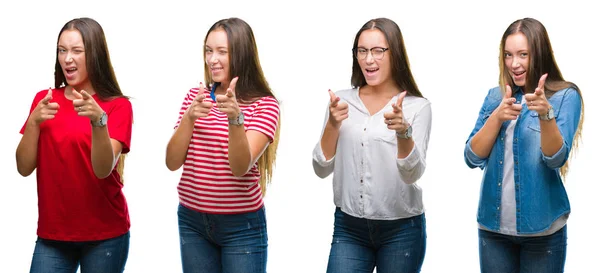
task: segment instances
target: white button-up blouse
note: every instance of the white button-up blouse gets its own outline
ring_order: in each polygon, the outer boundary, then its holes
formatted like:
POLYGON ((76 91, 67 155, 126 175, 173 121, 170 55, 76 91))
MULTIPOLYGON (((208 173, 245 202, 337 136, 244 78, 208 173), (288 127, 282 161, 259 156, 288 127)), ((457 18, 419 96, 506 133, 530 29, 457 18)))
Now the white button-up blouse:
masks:
MULTIPOLYGON (((407 157, 402 159, 397 159, 397 143, 396 132, 387 128, 382 114, 392 111, 392 104, 397 101, 397 95, 378 112, 371 115, 359 97, 358 88, 335 92, 341 101, 348 103, 348 118, 342 122, 338 139, 335 156, 329 160, 325 159, 319 140, 313 151, 313 169, 319 177, 324 178, 333 173, 334 204, 344 212, 355 217, 377 220, 391 220, 415 216, 423 213, 422 189, 415 183, 424 173, 426 165, 426 153, 430 135, 432 114, 430 102, 423 97, 407 96, 403 99, 402 109, 405 120, 412 125, 412 137, 415 144, 413 149, 407 157)), ((329 115, 328 107, 325 117, 324 129, 329 115)))

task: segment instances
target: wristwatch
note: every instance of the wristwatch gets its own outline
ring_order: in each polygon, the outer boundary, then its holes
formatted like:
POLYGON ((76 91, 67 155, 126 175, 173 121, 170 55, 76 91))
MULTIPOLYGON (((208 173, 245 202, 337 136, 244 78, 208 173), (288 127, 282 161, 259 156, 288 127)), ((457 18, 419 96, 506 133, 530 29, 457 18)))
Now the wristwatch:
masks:
POLYGON ((546 114, 547 115, 539 115, 539 119, 542 120, 547 121, 551 120, 555 118, 555 115, 552 107, 551 106, 546 114))
POLYGON ((228 120, 230 125, 243 125, 244 121, 244 115, 242 111, 240 110, 239 114, 238 114, 237 118, 231 119, 228 120))
POLYGON ((408 139, 412 137, 412 127, 410 124, 409 126, 403 134, 396 132, 396 136, 401 139, 408 139))
POLYGON ((103 127, 107 125, 107 117, 106 112, 103 112, 99 120, 95 122, 91 121, 92 128, 93 127, 103 127))

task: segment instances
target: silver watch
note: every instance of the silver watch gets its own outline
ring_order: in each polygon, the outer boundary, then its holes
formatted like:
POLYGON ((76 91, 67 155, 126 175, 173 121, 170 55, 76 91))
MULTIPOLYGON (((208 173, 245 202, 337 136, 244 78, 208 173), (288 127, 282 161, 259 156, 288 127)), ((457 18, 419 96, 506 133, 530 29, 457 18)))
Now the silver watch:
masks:
POLYGON ((93 127, 103 127, 107 125, 107 116, 106 112, 103 112, 99 120, 95 122, 93 121, 91 121, 92 128, 93 127))
POLYGON ((539 115, 539 119, 542 120, 547 121, 551 120, 555 118, 555 115, 552 107, 551 106, 546 114, 547 115, 539 115))
POLYGON ((410 124, 409 126, 403 134, 396 132, 396 136, 401 139, 408 139, 412 137, 412 127, 410 124))
POLYGON ((230 125, 243 125, 244 121, 244 117, 243 110, 242 112, 240 108, 240 111, 237 117, 238 118, 230 119, 228 120, 230 125))

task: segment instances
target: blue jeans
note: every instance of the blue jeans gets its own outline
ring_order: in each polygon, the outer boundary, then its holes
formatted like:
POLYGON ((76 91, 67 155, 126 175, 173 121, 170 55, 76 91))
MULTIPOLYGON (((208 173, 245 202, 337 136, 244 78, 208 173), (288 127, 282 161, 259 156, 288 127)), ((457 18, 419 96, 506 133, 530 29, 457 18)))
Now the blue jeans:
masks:
POLYGON ((371 273, 376 266, 378 273, 398 272, 407 273, 419 272, 424 259, 426 246, 426 226, 424 214, 404 219, 392 220, 370 220, 351 216, 336 208, 335 215, 334 230, 327 270, 328 273, 346 273, 350 272, 357 273, 362 272, 371 273))
POLYGON ((119 273, 123 272, 127 260, 130 240, 130 234, 128 232, 123 235, 110 239, 97 241, 75 242, 49 240, 38 237, 35 247, 30 270, 30 273, 75 273, 80 265, 82 273, 119 273))
POLYGON ((524 237, 505 235, 479 229, 479 245, 480 267, 482 273, 528 273, 541 272, 548 273, 563 272, 566 258, 567 225, 553 234, 547 236, 531 237, 524 237))
POLYGON ((256 212, 237 214, 212 214, 199 212, 185 207, 180 204, 178 210, 178 219, 180 239, 180 247, 183 272, 188 273, 196 272, 211 273, 261 273, 266 272, 267 252, 268 240, 264 205, 256 212))

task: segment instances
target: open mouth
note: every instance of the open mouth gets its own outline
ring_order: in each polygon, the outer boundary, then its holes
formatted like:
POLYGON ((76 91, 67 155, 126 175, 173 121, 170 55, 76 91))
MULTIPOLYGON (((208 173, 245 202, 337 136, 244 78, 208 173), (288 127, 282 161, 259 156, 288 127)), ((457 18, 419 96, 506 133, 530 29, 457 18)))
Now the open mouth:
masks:
POLYGON ((524 71, 520 71, 522 72, 513 72, 514 76, 517 77, 522 75, 526 72, 524 71))
POLYGON ((69 68, 65 69, 66 74, 65 76, 70 79, 72 79, 76 73, 77 72, 77 68, 75 67, 71 67, 73 68, 69 68))
POLYGON ((376 73, 379 69, 380 68, 369 68, 365 69, 367 75, 371 76, 372 75, 376 73))

